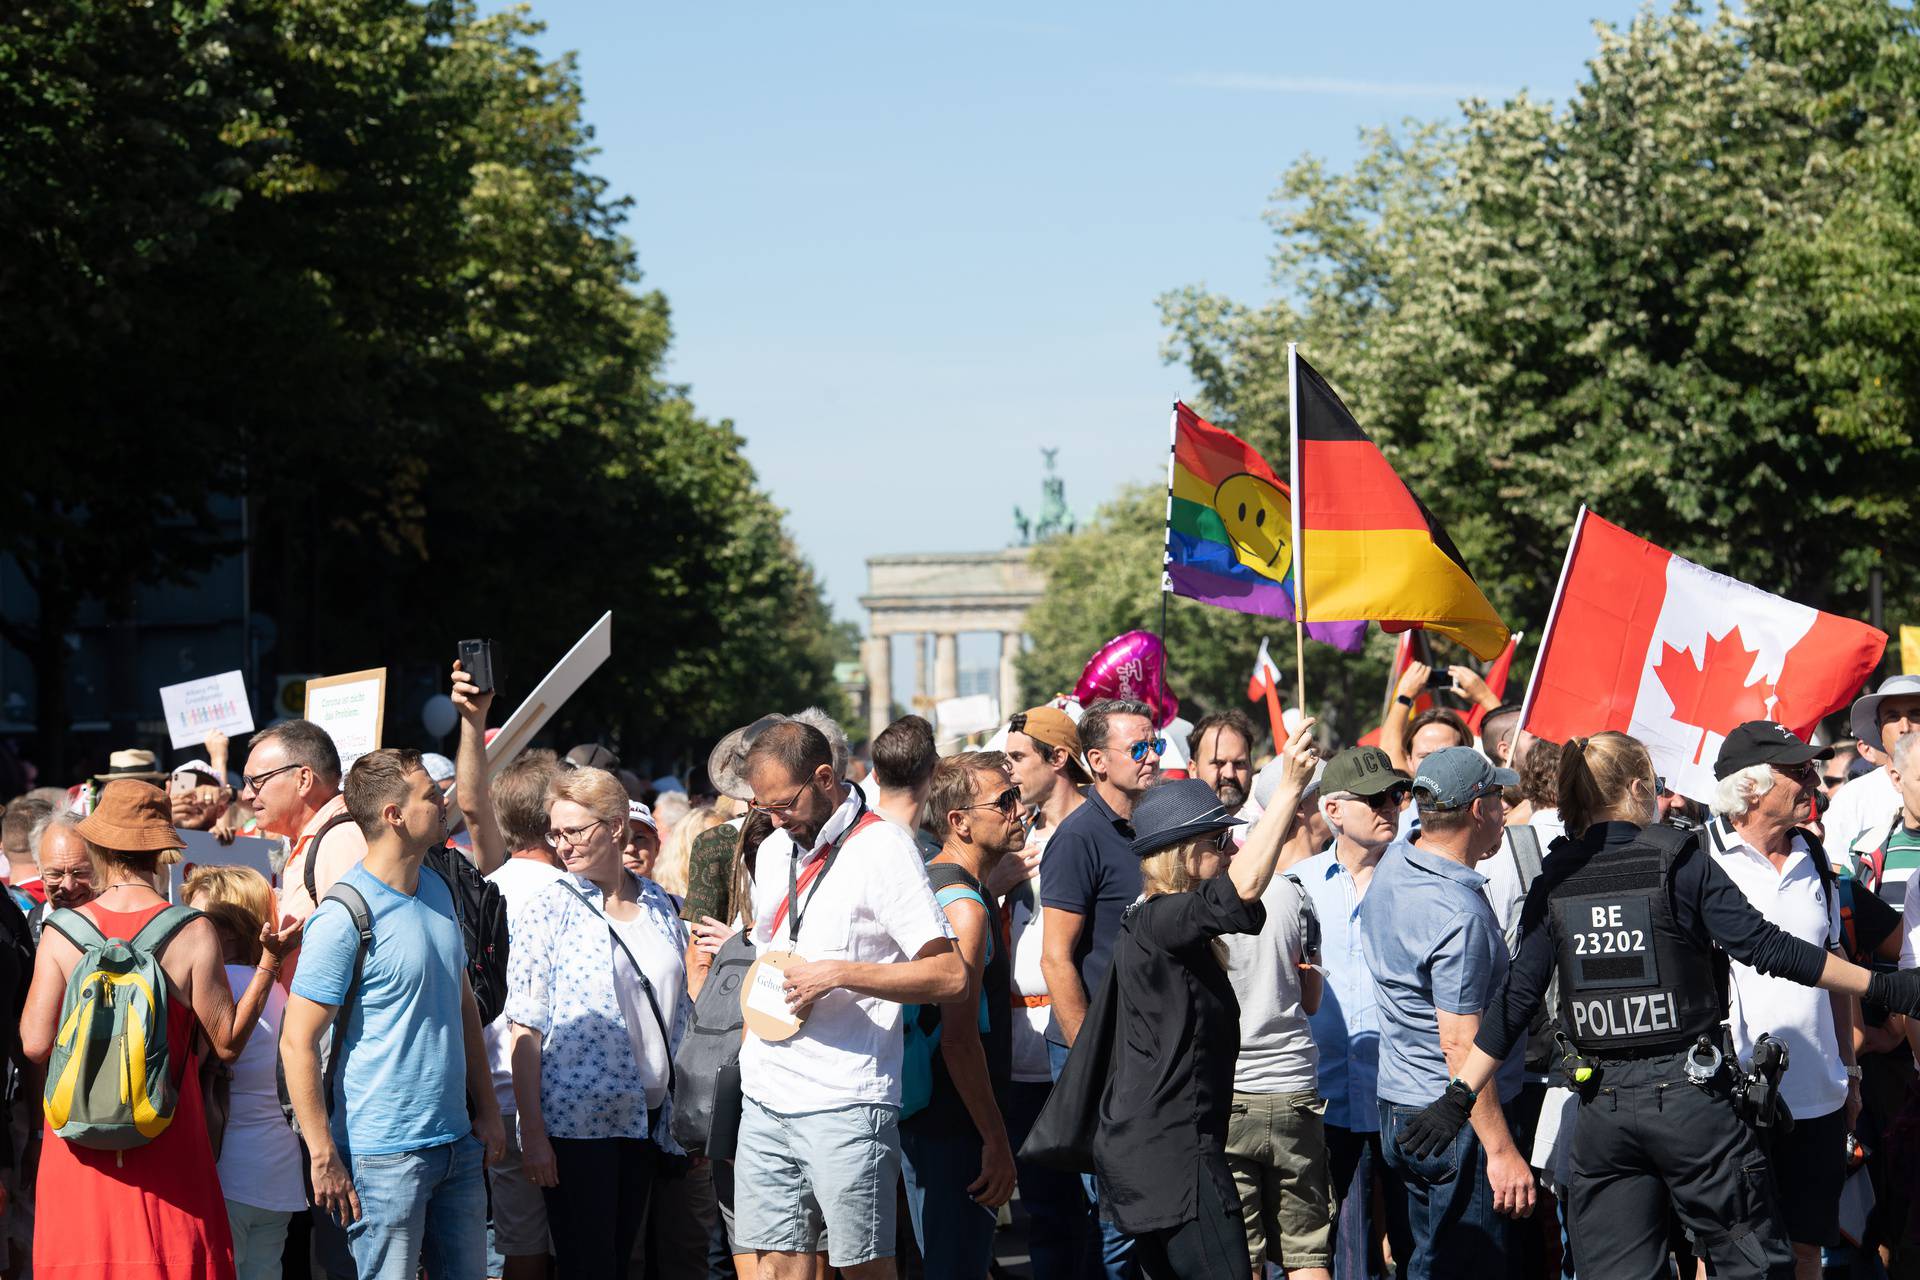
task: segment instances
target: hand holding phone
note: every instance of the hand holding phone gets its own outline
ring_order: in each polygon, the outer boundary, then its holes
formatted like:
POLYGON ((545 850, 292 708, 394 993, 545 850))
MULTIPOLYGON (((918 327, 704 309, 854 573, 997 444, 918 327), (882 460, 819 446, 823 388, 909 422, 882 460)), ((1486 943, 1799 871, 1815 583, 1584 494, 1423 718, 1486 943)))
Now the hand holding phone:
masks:
POLYGON ((492 663, 491 641, 482 639, 461 640, 458 645, 458 659, 463 672, 479 693, 492 693, 494 689, 494 679, 492 663))

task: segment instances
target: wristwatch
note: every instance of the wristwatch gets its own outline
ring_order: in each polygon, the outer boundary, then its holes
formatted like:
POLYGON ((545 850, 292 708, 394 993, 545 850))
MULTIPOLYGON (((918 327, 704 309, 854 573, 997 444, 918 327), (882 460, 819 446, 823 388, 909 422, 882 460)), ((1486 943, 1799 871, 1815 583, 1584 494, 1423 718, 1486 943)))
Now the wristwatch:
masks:
POLYGON ((1402 705, 1410 708, 1414 705, 1415 699, 1407 695, 1402 694, 1396 696, 1396 702, 1402 705))
POLYGON ((1856 1064, 1846 1064, 1845 1071, 1847 1077, 1852 1080, 1857 1081, 1861 1080, 1863 1075, 1862 1068, 1856 1064))

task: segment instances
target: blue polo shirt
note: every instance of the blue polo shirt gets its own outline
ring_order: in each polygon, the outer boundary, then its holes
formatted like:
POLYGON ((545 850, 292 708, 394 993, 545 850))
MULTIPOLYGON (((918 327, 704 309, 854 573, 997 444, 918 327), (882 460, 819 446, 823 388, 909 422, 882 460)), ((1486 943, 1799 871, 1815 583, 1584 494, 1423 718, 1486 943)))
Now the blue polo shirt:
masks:
MULTIPOLYGON (((1112 948, 1124 910, 1139 897, 1143 885, 1139 861, 1130 848, 1134 833, 1130 823, 1115 814, 1094 785, 1082 789, 1086 802, 1063 820, 1047 844, 1040 875, 1042 906, 1075 913, 1084 919, 1074 950, 1074 960, 1090 1002, 1110 965, 1112 948)), ((1056 1016, 1050 1019, 1046 1038, 1055 1044, 1066 1045, 1056 1016)))
MULTIPOLYGON (((1460 1014, 1484 1014, 1503 987, 1509 962, 1500 925, 1481 891, 1486 878, 1453 860, 1406 842, 1396 842, 1384 853, 1358 913, 1374 980, 1380 1039, 1377 1091, 1382 1100, 1416 1106, 1429 1104, 1445 1090, 1450 1077, 1440 1045, 1436 1010, 1460 1014)), ((1510 1101, 1522 1088, 1525 1053, 1524 1041, 1500 1068, 1496 1078, 1501 1102, 1510 1101)))
POLYGON ((1322 927, 1322 962, 1326 979, 1321 1003, 1308 1020, 1318 1051, 1318 1091, 1326 1103, 1324 1123, 1358 1133, 1374 1133, 1378 1125, 1376 1083, 1379 1037, 1373 977, 1367 958, 1359 918, 1360 906, 1368 899, 1358 894, 1355 880, 1332 848, 1299 864, 1294 871, 1312 901, 1322 927))

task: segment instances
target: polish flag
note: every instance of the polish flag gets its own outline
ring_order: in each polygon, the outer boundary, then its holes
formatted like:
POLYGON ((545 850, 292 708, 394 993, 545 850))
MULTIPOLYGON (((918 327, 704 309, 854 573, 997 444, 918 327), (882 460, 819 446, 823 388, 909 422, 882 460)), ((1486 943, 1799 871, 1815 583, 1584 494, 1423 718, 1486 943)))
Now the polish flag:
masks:
POLYGON ((1277 693, 1282 675, 1270 656, 1267 639, 1263 636, 1248 687, 1248 701, 1259 702, 1265 699, 1269 693, 1277 693))
POLYGON ((1704 801, 1714 789, 1713 764, 1726 733, 1745 720, 1772 719, 1805 739, 1825 716, 1849 703, 1877 666, 1888 637, 1866 624, 1801 605, 1691 563, 1592 515, 1582 506, 1524 703, 1522 728, 1555 743, 1609 729, 1624 731, 1644 742, 1670 789, 1704 801))

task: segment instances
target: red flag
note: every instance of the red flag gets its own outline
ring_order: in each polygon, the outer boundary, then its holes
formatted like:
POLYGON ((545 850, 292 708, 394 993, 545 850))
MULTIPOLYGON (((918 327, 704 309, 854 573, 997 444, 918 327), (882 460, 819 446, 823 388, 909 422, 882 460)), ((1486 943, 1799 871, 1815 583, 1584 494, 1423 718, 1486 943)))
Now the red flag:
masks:
POLYGON ((1806 738, 1821 718, 1847 704, 1877 666, 1886 643, 1885 633, 1857 621, 1821 612, 1695 565, 1592 515, 1582 507, 1526 698, 1521 727, 1540 738, 1558 742, 1607 729, 1622 730, 1645 742, 1670 788, 1698 800, 1711 795, 1713 763, 1726 732, 1745 720, 1771 719, 1806 738))

